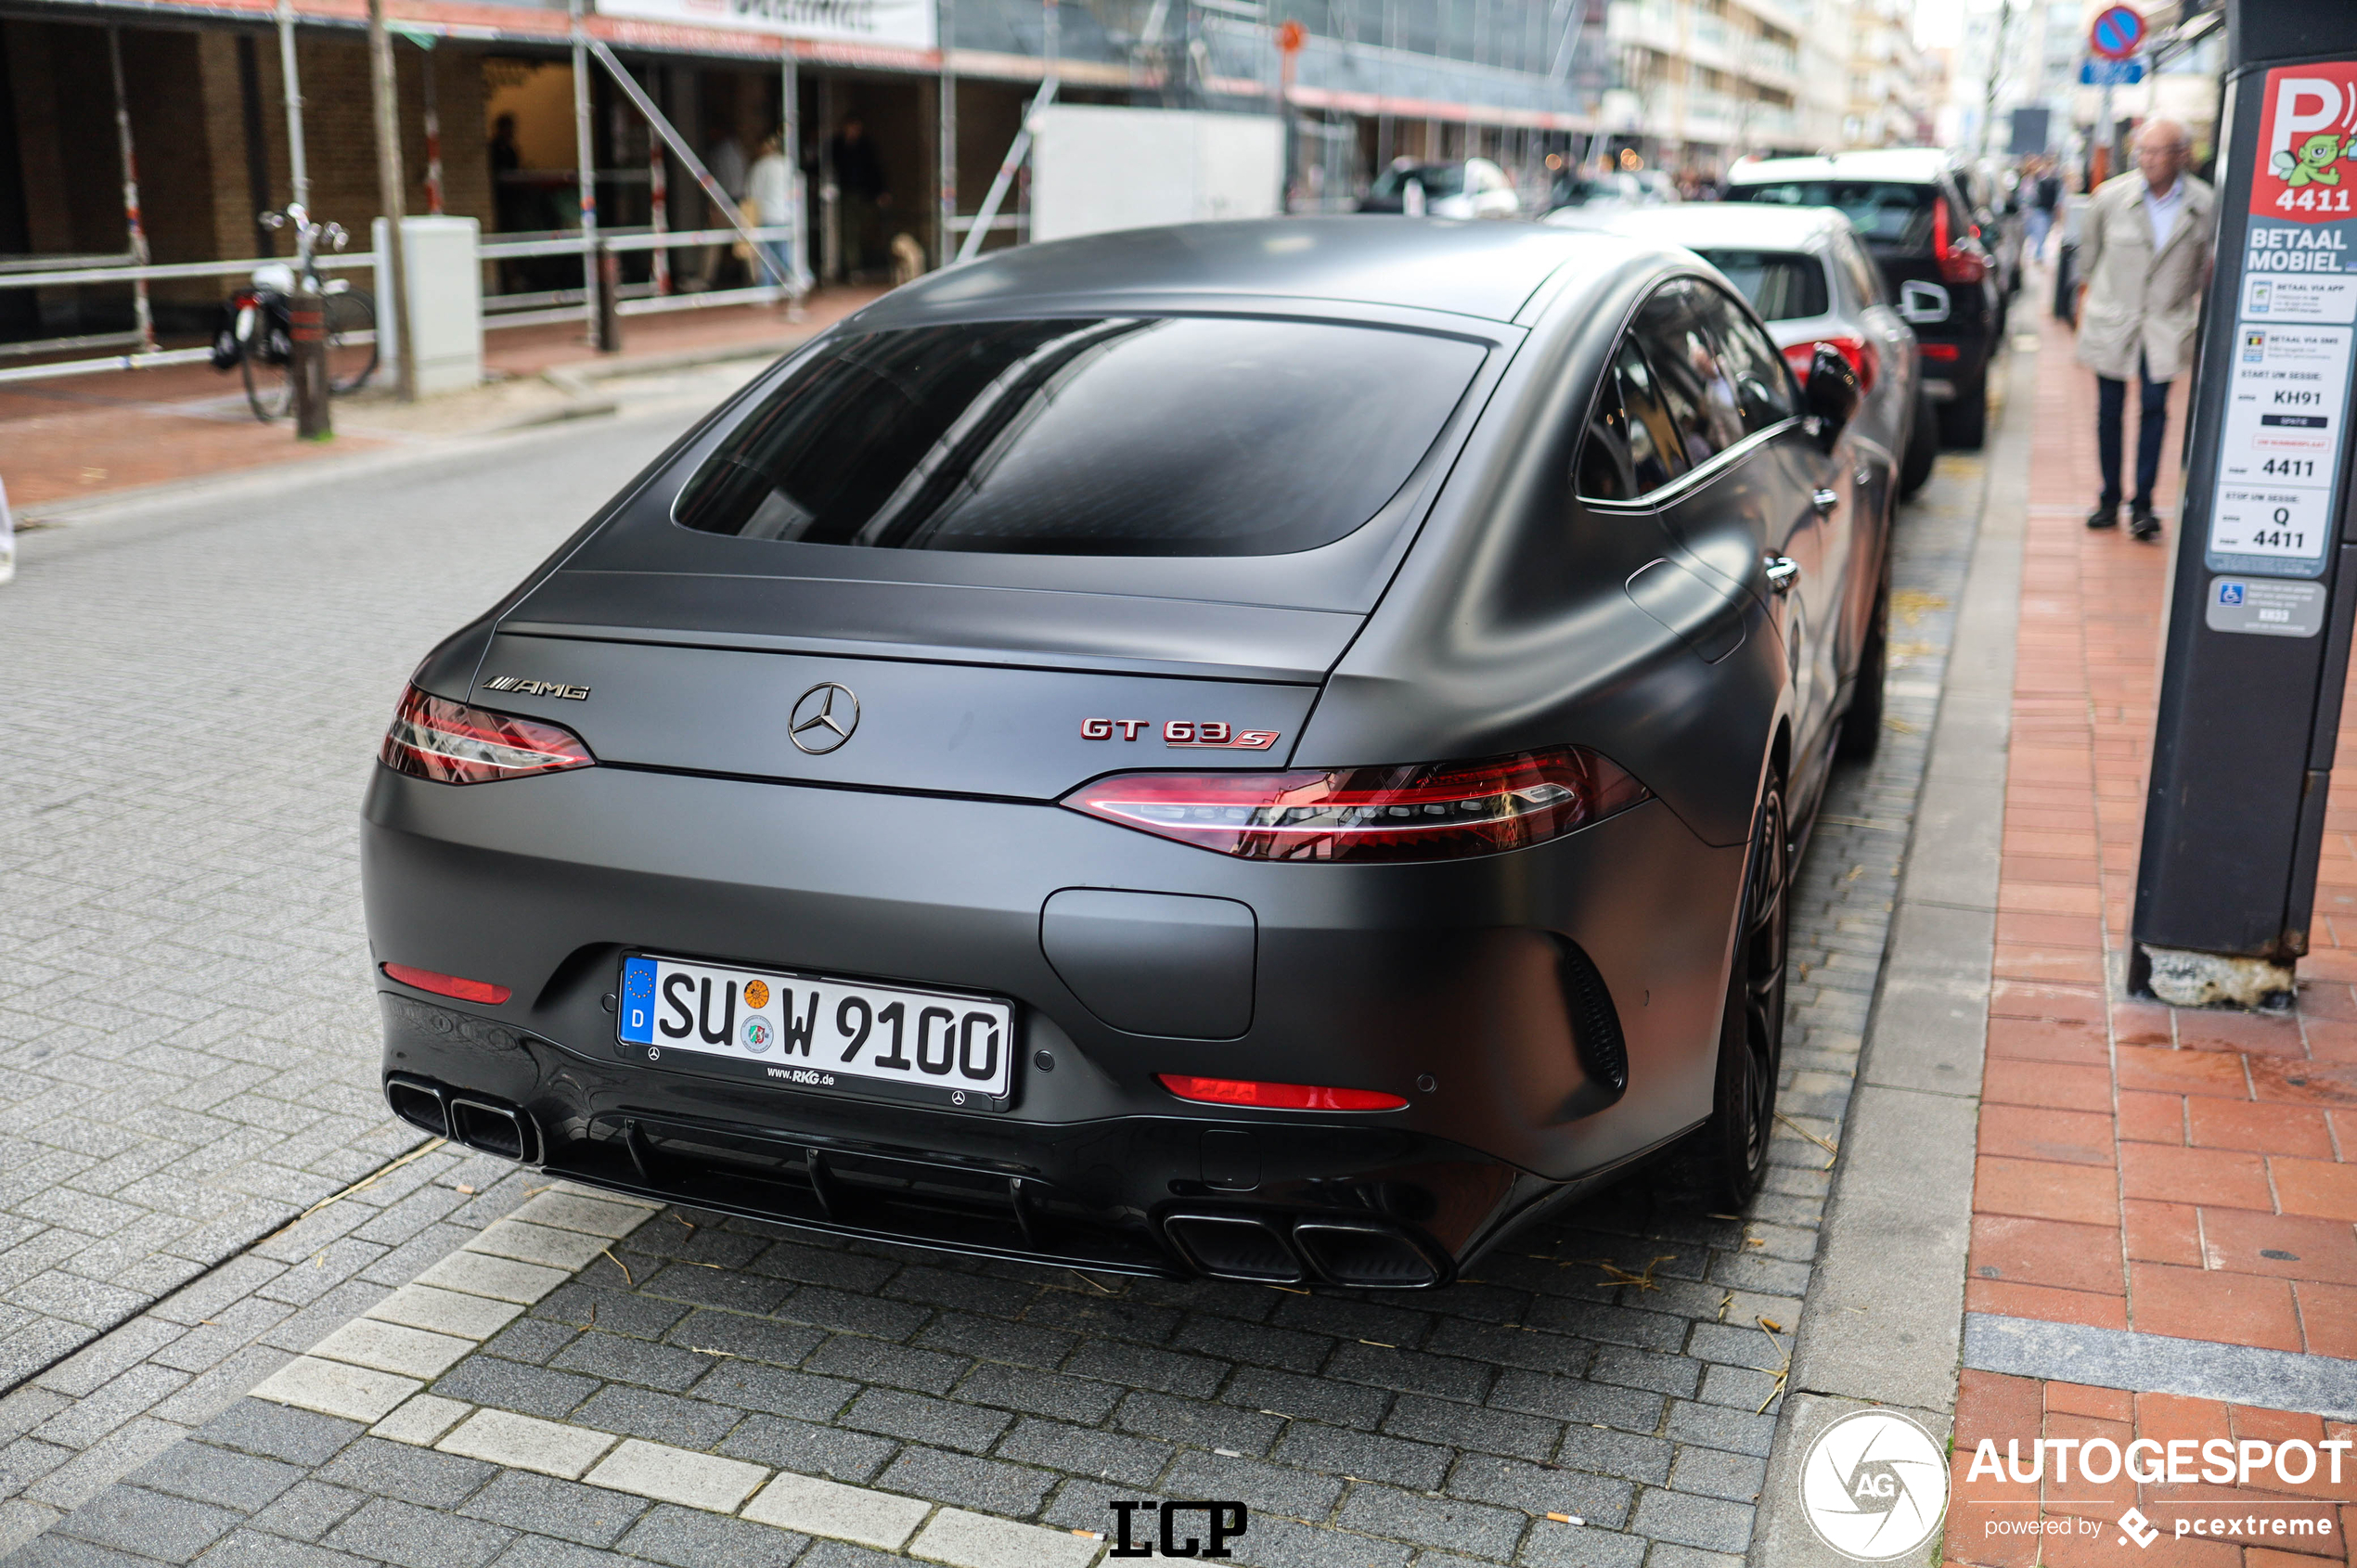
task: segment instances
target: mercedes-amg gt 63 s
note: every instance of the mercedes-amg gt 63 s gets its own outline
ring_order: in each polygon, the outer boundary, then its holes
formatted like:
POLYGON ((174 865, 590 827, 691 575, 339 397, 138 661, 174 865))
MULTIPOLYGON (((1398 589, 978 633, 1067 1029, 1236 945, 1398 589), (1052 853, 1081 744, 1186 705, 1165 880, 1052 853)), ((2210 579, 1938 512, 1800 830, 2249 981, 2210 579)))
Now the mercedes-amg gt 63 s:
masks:
POLYGON ((1355 216, 1146 229, 1021 249, 903 287, 792 353, 678 441, 501 602, 428 655, 394 713, 365 804, 366 899, 392 1109, 419 1126, 587 1184, 827 1231, 1091 1269, 1381 1287, 1434 1286, 1539 1207, 1672 1151, 1721 1205, 1747 1199, 1764 1171, 1784 1016, 1787 875, 1834 756, 1874 743, 1884 659, 1892 454, 1852 426, 1858 383, 1832 346, 1800 384, 1741 294, 1692 252, 1607 233, 1355 216))

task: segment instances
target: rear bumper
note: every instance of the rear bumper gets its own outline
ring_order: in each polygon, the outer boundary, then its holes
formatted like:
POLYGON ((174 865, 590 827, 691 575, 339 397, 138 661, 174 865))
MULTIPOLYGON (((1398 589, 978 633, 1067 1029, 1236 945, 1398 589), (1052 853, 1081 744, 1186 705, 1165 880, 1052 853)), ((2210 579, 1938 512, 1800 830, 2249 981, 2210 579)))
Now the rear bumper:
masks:
POLYGON ((678 777, 603 767, 487 786, 439 787, 379 769, 365 812, 362 867, 373 958, 512 987, 501 1006, 457 1004, 380 979, 396 1110, 581 1181, 816 1227, 1100 1268, 1346 1278, 1343 1254, 1434 1284, 1534 1203, 1570 1184, 1584 1187, 1678 1135, 1707 1113, 1740 850, 1706 847, 1656 802, 1539 849, 1438 866, 1330 867, 1239 862, 1054 808, 678 777), (652 1067, 622 1055, 608 1006, 624 953, 637 950, 1009 996, 1017 1008, 1017 1078, 1004 1112, 960 1111, 652 1067), (1230 898, 1252 908, 1257 927, 1248 1024, 1232 1039, 1181 1038, 1114 1028, 1074 991, 1042 952, 1042 908, 1057 892, 1093 887, 1230 898), (1158 1072, 1369 1088, 1402 1096, 1406 1109, 1378 1113, 1254 1112, 1178 1101, 1154 1082, 1158 1072), (1598 1075, 1599 1019, 1616 1030, 1627 1065, 1622 1093, 1598 1075))
POLYGON ((1183 1116, 1138 1116, 1059 1126, 981 1126, 899 1112, 815 1118, 712 1093, 697 1079, 655 1079, 624 1065, 588 1064, 560 1047, 467 1014, 384 994, 388 1102, 413 1125, 588 1185, 838 1234, 912 1242, 958 1253, 1116 1272, 1412 1288, 1448 1283, 1462 1254, 1562 1188, 1467 1149, 1404 1129, 1341 1125, 1284 1128, 1205 1123, 1183 1116))

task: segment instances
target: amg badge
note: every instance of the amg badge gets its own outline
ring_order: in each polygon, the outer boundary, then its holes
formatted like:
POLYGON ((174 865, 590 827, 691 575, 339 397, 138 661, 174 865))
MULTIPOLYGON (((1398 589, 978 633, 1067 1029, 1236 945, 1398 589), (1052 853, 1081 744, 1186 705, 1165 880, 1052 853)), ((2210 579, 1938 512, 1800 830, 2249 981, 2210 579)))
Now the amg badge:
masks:
POLYGON ((574 700, 586 700, 590 693, 590 688, 547 681, 533 680, 511 676, 497 676, 485 682, 483 688, 485 692, 507 692, 574 700))

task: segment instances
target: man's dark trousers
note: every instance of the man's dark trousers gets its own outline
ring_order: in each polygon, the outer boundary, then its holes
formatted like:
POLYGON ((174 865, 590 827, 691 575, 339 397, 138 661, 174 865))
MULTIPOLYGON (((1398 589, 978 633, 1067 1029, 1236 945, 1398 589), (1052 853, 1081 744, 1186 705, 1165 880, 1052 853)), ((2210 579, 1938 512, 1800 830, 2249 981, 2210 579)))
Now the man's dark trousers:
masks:
MULTIPOLYGON (((2170 382, 2149 379, 2144 356, 2140 353, 2138 366, 2141 397, 2134 511, 2149 511, 2160 465, 2170 382)), ((2099 505, 2106 509, 2116 510, 2122 500, 2121 468, 2124 439, 2123 416, 2128 382, 2099 376, 2098 444, 2103 486, 2099 505)))

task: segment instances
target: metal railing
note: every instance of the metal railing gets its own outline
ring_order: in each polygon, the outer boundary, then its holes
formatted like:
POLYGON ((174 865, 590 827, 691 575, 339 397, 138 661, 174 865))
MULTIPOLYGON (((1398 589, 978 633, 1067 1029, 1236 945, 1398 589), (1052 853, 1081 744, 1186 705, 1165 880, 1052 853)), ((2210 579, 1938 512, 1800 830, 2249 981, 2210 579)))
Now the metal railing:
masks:
MULTIPOLYGON (((292 264, 290 258, 271 257, 140 265, 97 255, 51 258, 12 258, 0 263, 0 289, 72 287, 208 277, 248 277, 260 267, 292 264)), ((147 352, 134 352, 0 367, 0 383, 200 363, 211 357, 209 346, 147 352)), ((490 330, 581 321, 587 289, 576 288, 483 297, 483 328, 490 330)), ((779 301, 784 291, 776 285, 662 294, 652 282, 625 286, 618 314, 638 315, 779 301)), ((600 230, 597 248, 621 253, 735 244, 742 236, 734 228, 663 231, 648 228, 600 230)), ((581 257, 585 248, 578 231, 550 231, 484 242, 477 251, 482 263, 546 256, 581 257)), ((0 359, 139 342, 137 332, 91 334, 0 344, 0 359)), ((373 251, 319 255, 315 261, 321 271, 374 268, 378 259, 373 251)), ((795 234, 791 225, 755 226, 750 234, 763 243, 789 243, 795 234)))

